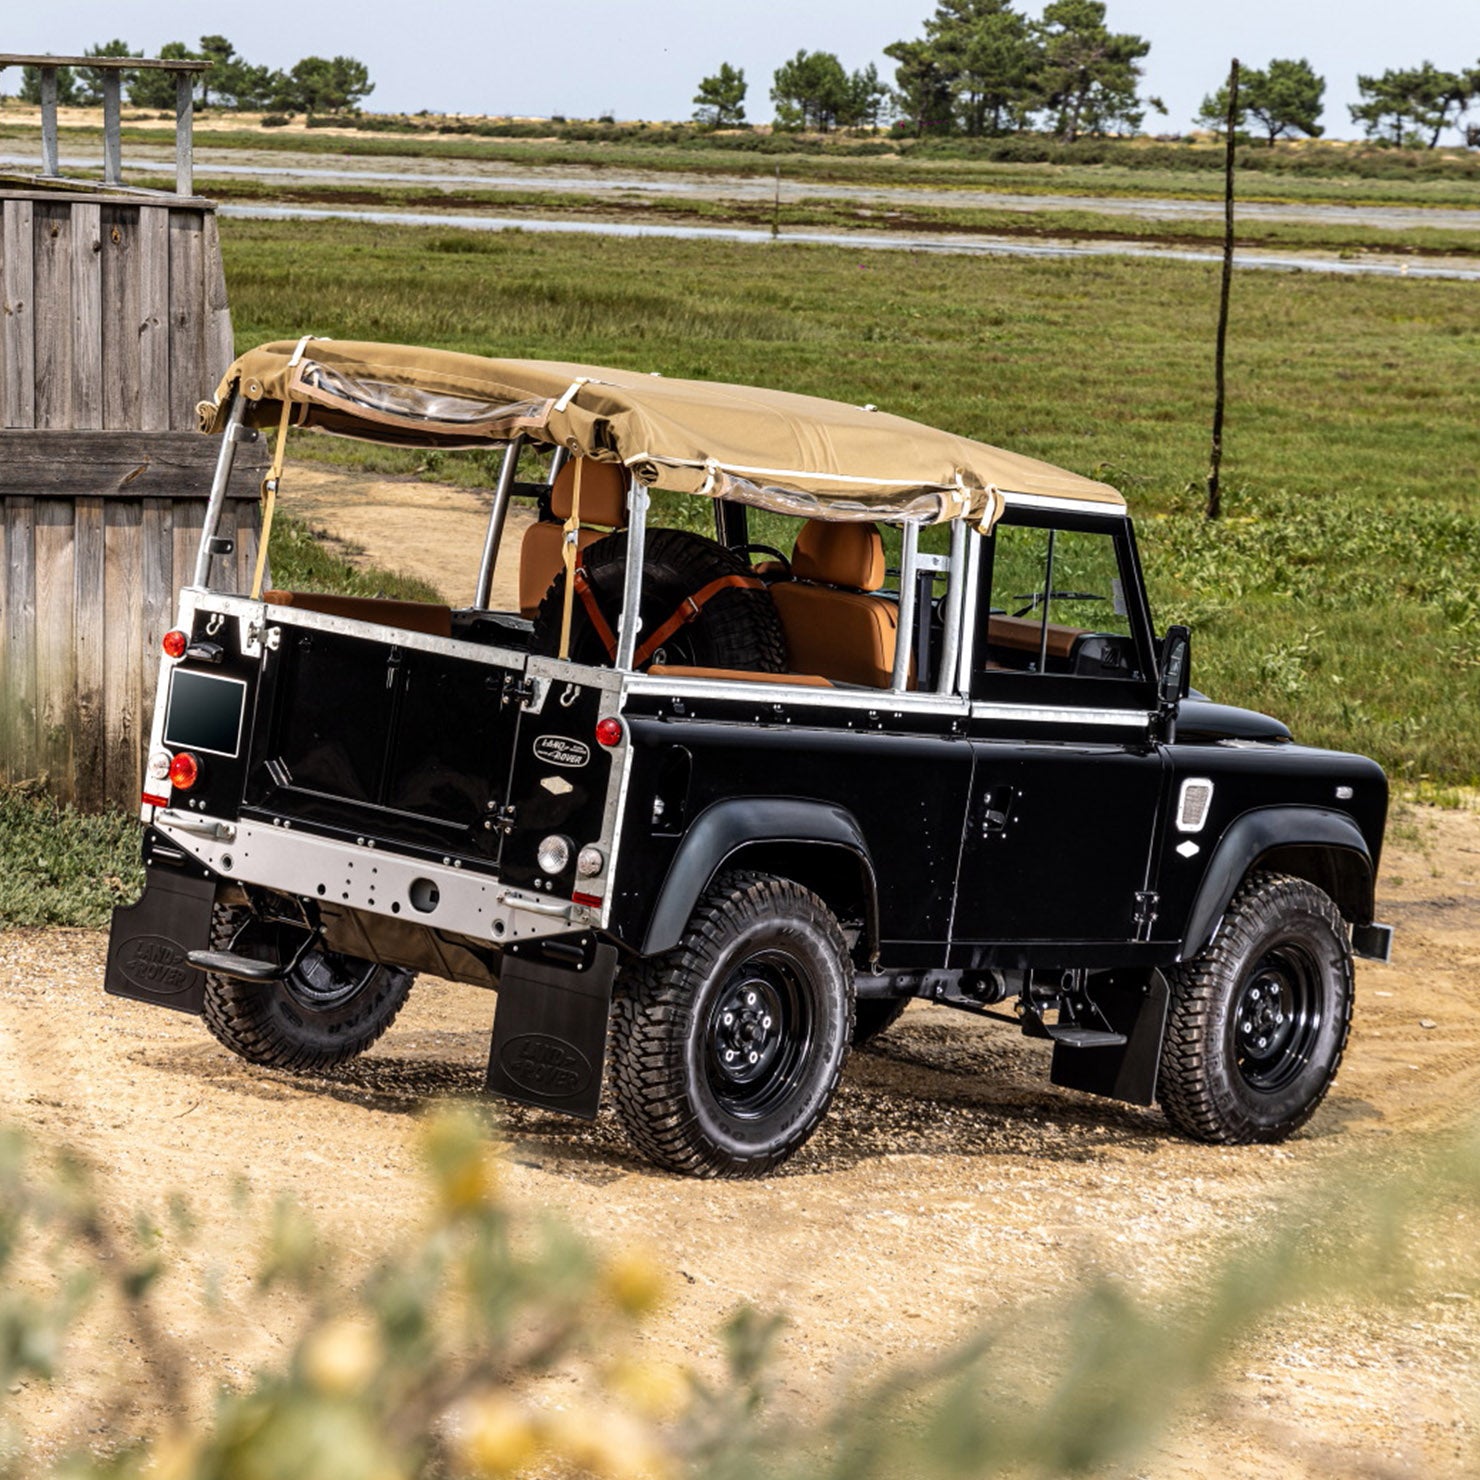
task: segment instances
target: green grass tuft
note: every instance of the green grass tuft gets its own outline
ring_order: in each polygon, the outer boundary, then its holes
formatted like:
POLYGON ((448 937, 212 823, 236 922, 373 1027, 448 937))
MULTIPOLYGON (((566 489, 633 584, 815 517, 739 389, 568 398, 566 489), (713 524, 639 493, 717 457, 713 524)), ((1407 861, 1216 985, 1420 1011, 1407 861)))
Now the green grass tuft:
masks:
POLYGON ((142 883, 139 828, 136 818, 116 811, 92 816, 61 805, 34 786, 0 787, 0 926, 105 926, 114 905, 135 900, 142 883))

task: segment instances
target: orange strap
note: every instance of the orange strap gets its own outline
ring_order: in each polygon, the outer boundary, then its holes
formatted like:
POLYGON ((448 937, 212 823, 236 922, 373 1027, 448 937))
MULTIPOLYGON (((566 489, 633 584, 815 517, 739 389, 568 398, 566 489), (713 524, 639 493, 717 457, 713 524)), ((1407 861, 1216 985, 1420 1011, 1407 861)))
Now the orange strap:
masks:
POLYGON ((614 659, 617 648, 617 639, 598 604, 584 566, 576 566, 573 581, 568 583, 579 598, 590 622, 598 637, 605 647, 609 658, 614 659))
MULTIPOLYGON (((671 637, 684 626, 697 619, 706 605, 723 590, 736 588, 766 590, 765 583, 751 575, 726 575, 711 582, 683 600, 673 614, 654 631, 634 654, 634 667, 641 667, 671 637)), ((617 639, 598 604, 584 566, 577 566, 572 585, 598 637, 605 647, 609 657, 614 658, 617 650, 617 639)))
POLYGON ((716 579, 683 600, 673 614, 651 634, 634 655, 634 667, 640 667, 673 635, 700 615, 705 605, 723 590, 732 588, 765 589, 764 583, 756 577, 748 575, 728 575, 716 579))

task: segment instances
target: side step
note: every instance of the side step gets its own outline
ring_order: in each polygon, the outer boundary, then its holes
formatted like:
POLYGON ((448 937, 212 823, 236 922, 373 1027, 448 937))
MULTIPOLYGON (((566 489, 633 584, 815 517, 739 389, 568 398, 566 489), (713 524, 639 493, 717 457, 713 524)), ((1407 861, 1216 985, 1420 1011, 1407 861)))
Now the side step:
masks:
POLYGON ((1101 1048, 1122 1046, 1127 1043, 1127 1036, 1116 1032, 1073 1025, 1050 1025, 1045 1023, 1041 1025, 1046 1036, 1057 1045, 1069 1048, 1101 1048))
POLYGON ((187 961, 200 971, 219 976, 263 983, 281 980, 290 968, 282 965, 229 952, 205 950, 187 952, 187 961))

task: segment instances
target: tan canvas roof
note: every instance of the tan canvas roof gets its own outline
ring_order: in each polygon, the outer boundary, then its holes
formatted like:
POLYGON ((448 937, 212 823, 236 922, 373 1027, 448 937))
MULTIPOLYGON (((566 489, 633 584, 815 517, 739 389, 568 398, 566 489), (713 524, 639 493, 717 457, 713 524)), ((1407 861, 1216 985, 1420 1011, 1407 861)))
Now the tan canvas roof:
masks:
POLYGON ((560 362, 491 359, 442 350, 351 341, 310 339, 269 343, 242 355, 227 371, 213 401, 200 403, 203 430, 221 431, 230 395, 238 386, 248 399, 250 425, 278 426, 285 400, 292 405, 292 424, 377 441, 418 446, 469 446, 503 442, 521 433, 538 443, 625 465, 647 484, 680 492, 728 498, 785 512, 838 519, 913 518, 936 521, 966 516, 989 522, 1001 511, 1001 494, 1016 493, 1124 506, 1115 489, 1045 463, 874 410, 793 393, 560 362))

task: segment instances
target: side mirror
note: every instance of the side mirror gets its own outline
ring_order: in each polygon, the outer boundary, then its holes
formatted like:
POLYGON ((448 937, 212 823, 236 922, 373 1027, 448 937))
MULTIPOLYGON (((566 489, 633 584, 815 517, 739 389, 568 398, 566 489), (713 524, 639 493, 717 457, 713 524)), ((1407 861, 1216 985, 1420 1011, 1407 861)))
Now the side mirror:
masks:
POLYGON ((1190 686, 1190 629, 1184 625, 1175 625, 1168 628, 1162 647, 1158 690, 1160 702, 1164 710, 1175 711, 1181 699, 1188 694, 1190 686))

